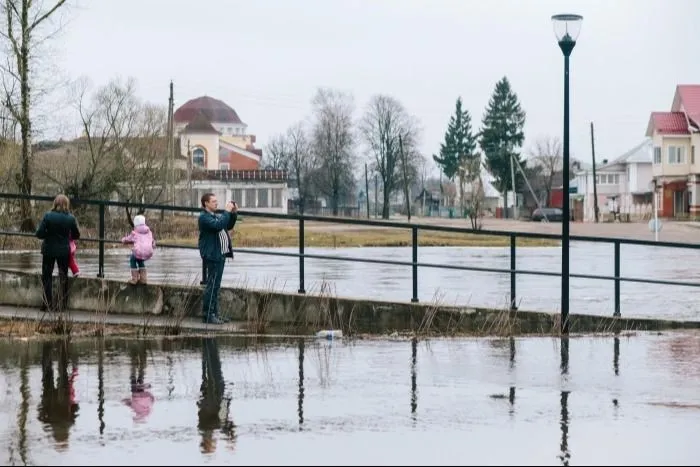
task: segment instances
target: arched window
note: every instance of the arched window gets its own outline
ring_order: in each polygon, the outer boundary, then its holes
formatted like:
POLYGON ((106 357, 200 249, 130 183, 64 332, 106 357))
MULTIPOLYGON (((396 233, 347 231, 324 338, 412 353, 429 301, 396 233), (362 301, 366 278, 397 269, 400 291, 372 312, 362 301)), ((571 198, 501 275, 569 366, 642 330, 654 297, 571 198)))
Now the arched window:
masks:
POLYGON ((194 167, 204 167, 205 161, 205 150, 201 147, 195 147, 193 151, 192 152, 192 163, 194 167))

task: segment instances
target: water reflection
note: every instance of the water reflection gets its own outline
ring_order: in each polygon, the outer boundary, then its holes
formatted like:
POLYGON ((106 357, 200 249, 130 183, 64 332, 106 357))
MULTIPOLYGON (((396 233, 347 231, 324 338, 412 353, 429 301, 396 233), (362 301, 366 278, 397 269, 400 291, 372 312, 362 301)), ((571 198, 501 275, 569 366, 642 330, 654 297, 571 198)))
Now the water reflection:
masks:
POLYGON ((54 376, 54 364, 53 360, 54 346, 53 342, 44 342, 42 346, 41 364, 42 372, 42 390, 40 403, 38 409, 38 418, 43 423, 45 431, 50 432, 54 438, 56 450, 64 450, 68 448, 70 430, 77 418, 79 407, 75 395, 74 383, 78 373, 75 364, 69 376, 68 369, 69 358, 67 342, 60 342, 56 345, 57 349, 57 377, 54 376))
POLYGON ((298 405, 297 409, 298 417, 299 430, 301 431, 303 429, 304 417, 303 405, 304 401, 304 361, 305 343, 303 339, 299 339, 298 342, 298 405))
POLYGON ((411 411, 411 416, 414 422, 416 422, 417 417, 416 413, 417 411, 417 338, 414 337, 411 341, 411 366, 410 364, 411 372, 411 401, 410 405, 411 411))
POLYGON ((570 342, 569 337, 561 337, 560 342, 560 370, 562 375, 568 375, 569 369, 569 348, 570 342))
POLYGON ((130 398, 123 398, 122 403, 132 409, 134 422, 139 423, 145 422, 152 411, 155 399, 150 390, 151 384, 145 381, 145 373, 148 355, 145 341, 141 341, 130 347, 130 370, 129 385, 131 394, 130 398))
POLYGON ((571 339, 495 339, 431 340, 429 352, 418 352, 419 340, 332 342, 294 338, 265 344, 265 359, 249 359, 250 343, 240 338, 198 338, 147 341, 103 340, 81 343, 31 343, 21 346, 0 341, 0 366, 9 389, 7 403, 0 406, 0 450, 6 453, 0 464, 55 464, 102 465, 116 459, 124 466, 154 459, 173 465, 209 462, 219 464, 310 464, 309 456, 321 456, 331 464, 365 465, 375 461, 392 465, 464 464, 463 452, 469 452, 470 463, 546 465, 571 465, 573 447, 579 464, 686 464, 698 459, 686 436, 696 426, 700 381, 691 371, 680 381, 670 361, 690 367, 700 364, 698 353, 670 354, 670 345, 697 348, 700 336, 665 333, 614 339, 613 366, 617 373, 610 373, 610 343, 609 339, 573 337, 574 348, 569 351, 571 339), (135 428, 131 422, 140 398, 152 392, 154 404, 146 423, 135 428), (332 349, 334 362, 327 371, 306 370, 310 359, 326 363, 320 352, 332 349), (631 363, 623 379, 618 376, 622 350, 631 363), (80 411, 70 388, 80 379, 80 411), (610 409, 622 396, 629 401, 624 410, 610 409), (441 445, 439 460, 430 446, 441 445), (572 409, 578 422, 571 431, 572 409), (671 402, 649 406, 646 400, 671 402), (33 411, 39 401, 39 424, 33 411), (77 354, 81 358, 80 377, 77 370, 77 354), (494 443, 510 448, 493 450, 494 443), (417 416, 419 390, 421 417, 417 416), (131 411, 122 404, 128 398, 131 411), (658 451, 659 442, 669 448, 658 451), (655 444, 638 440, 655 439, 655 444))
POLYGON ((100 339, 98 343, 98 360, 97 364, 98 368, 98 409, 97 407, 99 426, 99 433, 101 438, 103 436, 105 428, 104 415, 105 411, 104 404, 105 406, 104 374, 104 347, 105 345, 104 340, 100 339))
POLYGON ((569 422, 568 399, 570 392, 568 391, 561 391, 560 396, 561 415, 560 420, 561 435, 560 452, 559 458, 563 466, 568 466, 569 464, 571 455, 569 451, 568 440, 569 422))
POLYGON ((218 344, 215 338, 202 338, 202 371, 201 396, 198 402, 198 427, 201 437, 200 448, 203 453, 209 454, 215 452, 217 447, 217 440, 214 434, 216 430, 220 430, 232 445, 235 441, 235 425, 230 419, 230 411, 231 397, 225 395, 226 386, 221 367, 218 344))

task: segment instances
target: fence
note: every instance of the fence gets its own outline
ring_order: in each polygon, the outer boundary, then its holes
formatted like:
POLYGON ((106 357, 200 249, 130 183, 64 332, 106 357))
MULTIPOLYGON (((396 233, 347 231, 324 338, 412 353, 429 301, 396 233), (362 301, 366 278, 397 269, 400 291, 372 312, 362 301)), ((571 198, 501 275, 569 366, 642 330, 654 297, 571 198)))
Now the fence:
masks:
MULTIPOLYGON (((382 264, 410 267, 412 271, 412 287, 411 302, 419 303, 418 290, 419 268, 432 268, 506 274, 510 275, 510 305, 512 310, 516 310, 516 280, 518 275, 529 275, 561 277, 560 272, 517 269, 517 238, 561 240, 561 235, 510 231, 473 230, 469 228, 348 218, 238 211, 243 216, 298 221, 298 253, 240 248, 234 248, 235 253, 293 257, 299 260, 299 294, 305 294, 305 260, 310 259, 382 264), (409 230, 411 234, 411 261, 344 257, 305 253, 305 225, 306 221, 409 230), (427 263, 418 261, 419 231, 445 232, 509 238, 509 268, 498 268, 427 263)), ((605 280, 613 282, 614 304, 613 316, 621 316, 620 287, 622 282, 629 282, 694 287, 700 287, 700 283, 633 277, 621 277, 621 245, 632 245, 700 250, 700 244, 693 244, 585 236, 570 236, 571 241, 614 244, 613 267, 613 275, 569 274, 570 278, 605 280)), ((106 238, 106 207, 126 208, 189 213, 198 213, 201 209, 189 207, 96 200, 71 200, 74 205, 87 206, 96 206, 98 210, 97 238, 80 238, 85 242, 94 242, 98 244, 98 277, 104 277, 104 257, 106 244, 118 244, 120 240, 106 238)), ((0 193, 0 199, 14 200, 27 199, 34 201, 51 202, 54 198, 45 196, 27 196, 18 194, 0 193)), ((34 233, 23 233, 16 230, 0 230, 0 235, 33 237, 34 233)), ((197 248, 181 245, 158 243, 162 248, 197 248)), ((202 266, 202 279, 206 281, 206 269, 202 266)))

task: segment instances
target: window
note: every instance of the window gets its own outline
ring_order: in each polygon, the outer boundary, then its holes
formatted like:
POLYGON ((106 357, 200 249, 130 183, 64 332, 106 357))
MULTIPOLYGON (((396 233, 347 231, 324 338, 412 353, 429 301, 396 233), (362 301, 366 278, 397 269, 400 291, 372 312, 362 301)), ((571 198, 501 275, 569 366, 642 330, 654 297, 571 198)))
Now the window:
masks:
POLYGON ((653 160, 654 164, 661 164, 661 147, 654 147, 654 156, 653 160))
POLYGON ((238 201, 236 202, 240 205, 242 201, 243 194, 243 190, 241 189, 233 189, 232 192, 233 200, 238 201))
POLYGON ((230 170, 230 164, 228 163, 219 163, 219 170, 230 170))
POLYGON ((193 151, 192 152, 192 162, 193 166, 198 167, 204 167, 205 163, 205 156, 206 154, 204 149, 200 147, 195 147, 193 151))
POLYGON ((272 202, 272 206, 270 207, 277 208, 281 208, 282 206, 282 189, 273 189, 272 192, 273 197, 272 202))
POLYGON ((266 208, 269 207, 268 193, 268 189, 267 188, 257 189, 258 195, 258 207, 262 208, 266 208))
POLYGON ((596 176, 596 183, 600 185, 615 185, 619 183, 620 178, 620 174, 602 174, 596 176))
POLYGON ((680 164, 685 163, 685 159, 684 148, 683 146, 668 146, 668 164, 680 164))
POLYGON ((254 189, 245 189, 245 207, 253 208, 257 207, 256 198, 256 192, 257 190, 253 188, 254 189))
POLYGON ((695 145, 691 146, 691 164, 695 164, 695 145))

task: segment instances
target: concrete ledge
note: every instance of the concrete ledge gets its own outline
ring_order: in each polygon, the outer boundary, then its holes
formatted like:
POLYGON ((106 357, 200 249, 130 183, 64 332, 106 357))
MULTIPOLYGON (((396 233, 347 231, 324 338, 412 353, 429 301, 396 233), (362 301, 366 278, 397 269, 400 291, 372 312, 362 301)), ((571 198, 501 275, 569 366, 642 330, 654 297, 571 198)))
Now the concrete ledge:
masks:
MULTIPOLYGON (((250 332, 263 333, 272 329, 283 332, 295 332, 323 329, 341 329, 348 333, 365 333, 410 332, 422 334, 444 334, 468 333, 484 335, 557 334, 559 329, 559 314, 521 311, 515 312, 482 308, 445 306, 344 298, 328 296, 294 294, 257 290, 223 288, 220 297, 221 314, 233 320, 246 323, 250 332)), ((200 315, 202 288, 183 285, 155 284, 135 286, 112 280, 82 277, 69 279, 69 309, 79 311, 136 315, 146 314, 179 317, 193 317, 200 315)), ((690 328, 700 328, 700 322, 606 317, 574 314, 570 316, 571 333, 579 333, 690 328)), ((38 308, 42 302, 41 280, 38 274, 4 269, 0 269, 0 305, 38 308)))

